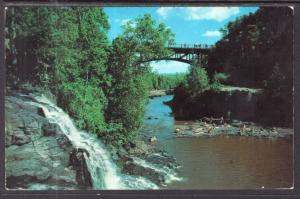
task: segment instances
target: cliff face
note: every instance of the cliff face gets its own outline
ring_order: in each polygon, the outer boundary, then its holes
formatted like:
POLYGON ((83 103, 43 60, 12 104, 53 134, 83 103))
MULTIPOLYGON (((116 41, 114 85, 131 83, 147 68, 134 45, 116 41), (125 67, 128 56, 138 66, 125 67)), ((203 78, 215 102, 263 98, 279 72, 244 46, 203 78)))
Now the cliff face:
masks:
POLYGON ((249 89, 245 88, 231 87, 232 88, 222 90, 218 92, 214 91, 207 91, 200 95, 193 98, 188 96, 183 99, 176 97, 169 104, 172 108, 174 115, 176 119, 198 119, 204 117, 209 117, 222 118, 229 120, 236 120, 257 122, 268 125, 288 126, 292 126, 292 114, 288 111, 280 110, 280 106, 274 107, 267 106, 269 104, 274 105, 274 102, 271 102, 267 95, 260 89, 249 89))
POLYGON ((43 110, 25 102, 34 100, 16 93, 5 97, 5 154, 6 160, 5 164, 6 184, 6 188, 11 189, 87 189, 91 188, 91 181, 82 153, 74 148, 67 138, 56 124, 50 123, 44 116, 43 110))

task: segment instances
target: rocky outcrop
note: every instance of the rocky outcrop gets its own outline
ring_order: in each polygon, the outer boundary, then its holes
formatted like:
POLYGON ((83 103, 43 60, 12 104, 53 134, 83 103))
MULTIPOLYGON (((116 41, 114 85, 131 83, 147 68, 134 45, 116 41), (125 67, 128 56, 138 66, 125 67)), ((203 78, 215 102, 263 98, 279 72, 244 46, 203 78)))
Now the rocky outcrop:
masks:
POLYGON ((158 185, 163 186, 164 186, 174 180, 180 180, 177 176, 179 165, 176 160, 176 159, 170 156, 163 152, 159 152, 161 153, 153 153, 145 155, 141 157, 134 156, 128 157, 123 166, 123 172, 128 174, 131 175, 138 176, 142 176, 148 179, 158 185))
POLYGON ((6 184, 6 188, 11 189, 91 189, 91 180, 81 151, 74 148, 67 137, 62 133, 57 125, 49 122, 46 118, 41 108, 26 103, 26 101, 34 101, 34 99, 27 96, 23 96, 18 94, 15 94, 5 97, 5 156, 6 160, 5 164, 6 184))
POLYGON ((145 178, 149 180, 159 186, 164 186, 169 183, 175 180, 181 180, 177 177, 179 165, 174 157, 169 155, 160 148, 147 141, 137 140, 136 141, 125 144, 121 147, 117 148, 110 146, 110 150, 112 155, 113 160, 118 164, 122 172, 134 176, 140 176, 145 178))
POLYGON ((183 101, 177 100, 176 96, 171 105, 172 109, 176 119, 196 119, 204 117, 214 117, 218 118, 222 117, 226 119, 234 119, 248 121, 255 121, 257 114, 257 104, 262 94, 261 92, 252 92, 248 90, 241 90, 235 89, 233 90, 222 90, 218 92, 211 90, 204 92, 204 93, 193 98, 188 98, 183 101))
POLYGON ((232 120, 249 121, 259 123, 263 125, 274 126, 293 127, 293 111, 289 109, 285 109, 280 100, 275 100, 270 97, 261 89, 254 89, 226 86, 219 91, 209 90, 195 96, 189 96, 185 90, 179 90, 175 91, 174 99, 166 104, 171 106, 174 115, 176 119, 185 120, 189 120, 200 119, 204 117, 223 118, 228 121, 232 120))

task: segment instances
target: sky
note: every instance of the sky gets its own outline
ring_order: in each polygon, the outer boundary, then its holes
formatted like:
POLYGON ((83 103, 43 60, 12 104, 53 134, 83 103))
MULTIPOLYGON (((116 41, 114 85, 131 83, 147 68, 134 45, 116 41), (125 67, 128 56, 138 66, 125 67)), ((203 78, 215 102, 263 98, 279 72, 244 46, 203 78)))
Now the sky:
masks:
MULTIPOLYGON (((148 13, 159 23, 163 23, 172 30, 175 35, 175 42, 178 44, 213 44, 221 38, 220 28, 223 28, 229 21, 233 21, 238 17, 247 14, 255 12, 259 7, 105 7, 103 11, 108 15, 111 28, 109 32, 109 39, 112 40, 119 34, 123 32, 121 26, 127 22, 145 14, 148 13)), ((170 61, 160 61, 158 62, 151 62, 151 68, 161 74, 167 74, 187 71, 188 65, 180 62, 170 61)))

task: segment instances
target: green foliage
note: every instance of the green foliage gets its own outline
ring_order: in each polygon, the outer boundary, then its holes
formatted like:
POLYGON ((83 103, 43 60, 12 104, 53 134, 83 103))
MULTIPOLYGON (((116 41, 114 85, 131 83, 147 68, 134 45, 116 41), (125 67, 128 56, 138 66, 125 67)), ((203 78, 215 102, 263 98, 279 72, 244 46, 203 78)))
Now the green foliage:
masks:
MULTIPOLYGON (((216 47, 212 50, 208 57, 208 73, 211 78, 216 73, 225 73, 231 75, 226 82, 236 86, 263 88, 267 97, 258 103, 261 108, 258 109, 265 118, 278 124, 291 125, 293 120, 293 40, 293 11, 288 7, 261 7, 256 13, 241 17, 234 21, 229 23, 221 30, 223 34, 223 38, 216 43, 216 47)), ((218 86, 213 85, 215 89, 218 86)))
POLYGON ((93 132, 100 132, 105 131, 106 126, 105 123, 103 111, 106 104, 106 99, 104 93, 99 89, 93 85, 87 85, 80 81, 72 83, 65 83, 61 86, 63 86, 63 91, 64 91, 62 100, 66 102, 66 106, 69 113, 71 113, 77 124, 79 128, 91 130, 89 131, 93 132))
POLYGON ((7 57, 6 61, 8 82, 14 86, 27 81, 41 86, 50 88, 58 97, 58 104, 71 114, 79 127, 102 136, 106 141, 120 144, 134 138, 138 129, 141 125, 145 109, 145 105, 148 99, 148 91, 151 87, 149 61, 172 53, 165 47, 168 42, 173 41, 173 33, 163 24, 158 24, 147 14, 135 20, 134 25, 129 23, 125 25, 123 34, 116 38, 110 47, 107 36, 109 26, 107 17, 101 8, 85 7, 67 7, 59 8, 33 7, 29 8, 21 7, 9 7, 7 14, 7 22, 6 26, 8 31, 7 38, 7 57))
POLYGON ((220 91, 223 86, 223 84, 229 77, 230 76, 224 73, 215 73, 213 77, 212 82, 210 86, 210 88, 211 90, 220 91))
POLYGON ((64 103, 59 102, 68 112, 72 114, 80 128, 86 129, 94 133, 106 132, 105 111, 107 100, 103 90, 106 85, 110 84, 110 78, 106 73, 107 68, 106 64, 108 57, 109 42, 106 35, 109 27, 107 19, 102 9, 96 8, 77 8, 69 8, 61 10, 57 15, 57 25, 53 35, 53 39, 56 45, 51 49, 56 58, 54 63, 55 69, 53 76, 55 82, 51 83, 59 93, 64 103))
POLYGON ((123 28, 125 32, 113 40, 111 52, 108 64, 108 72, 112 78, 111 86, 106 91, 109 98, 108 107, 106 113, 106 117, 109 123, 115 123, 121 126, 121 136, 124 142, 134 138, 138 129, 142 125, 145 108, 148 98, 148 92, 151 86, 150 75, 149 77, 150 70, 148 61, 171 53, 165 47, 168 41, 172 40, 173 35, 169 29, 168 29, 162 24, 157 25, 150 15, 147 14, 142 17, 138 18, 133 22, 128 22, 123 28))
POLYGON ((9 47, 6 50, 6 60, 8 84, 14 84, 29 81, 34 84, 35 84, 44 80, 46 72, 49 66, 49 63, 52 59, 51 55, 46 51, 52 45, 50 37, 51 37, 51 28, 54 24, 54 17, 45 17, 51 15, 52 11, 46 8, 36 8, 14 7, 9 7, 7 10, 6 23, 6 27, 9 34, 6 34, 6 38, 9 47))
POLYGON ((159 74, 155 72, 151 72, 153 73, 150 73, 151 83, 151 89, 158 90, 165 90, 172 89, 179 85, 181 83, 185 81, 186 81, 186 75, 185 73, 167 74, 159 74))
POLYGON ((272 72, 276 66, 280 66, 280 71, 286 78, 284 84, 291 86, 292 84, 292 76, 293 36, 293 21, 292 10, 287 7, 269 8, 271 7, 262 7, 255 13, 240 17, 236 20, 228 23, 227 26, 222 29, 223 37, 221 40, 216 43, 216 47, 210 54, 208 58, 208 73, 211 78, 215 73, 222 72, 230 75, 228 82, 235 85, 242 86, 266 88, 272 72))
POLYGON ((224 83, 228 78, 230 76, 224 73, 215 73, 213 77, 213 82, 219 84, 224 83))
POLYGON ((204 91, 209 89, 209 79, 206 70, 202 67, 196 64, 192 64, 189 69, 189 73, 187 77, 187 79, 188 91, 192 94, 190 95, 195 95, 203 93, 204 91))
POLYGON ((58 104, 70 113, 74 118, 78 126, 94 133, 106 132, 105 114, 104 113, 107 103, 107 99, 102 88, 110 84, 110 77, 106 74, 109 45, 107 37, 107 32, 109 27, 107 17, 101 8, 91 8, 69 7, 59 8, 33 7, 29 8, 21 7, 10 7, 8 10, 8 17, 7 26, 9 30, 8 38, 12 46, 8 51, 8 72, 12 72, 16 78, 12 82, 16 81, 21 82, 28 81, 44 87, 49 87, 52 91, 58 95, 58 104))
POLYGON ((131 43, 132 51, 136 53, 133 55, 134 61, 138 64, 145 63, 145 62, 160 58, 160 57, 168 55, 173 52, 164 47, 169 43, 174 42, 174 35, 171 30, 171 29, 166 27, 166 25, 162 23, 158 24, 152 19, 150 14, 145 14, 144 16, 136 18, 135 21, 130 21, 123 26, 124 31, 122 37, 131 43))
POLYGON ((58 104, 71 114, 79 127, 103 137, 106 141, 120 144, 134 138, 138 129, 142 125, 145 108, 148 98, 148 92, 151 87, 149 61, 172 53, 165 47, 168 42, 173 42, 174 34, 163 24, 158 24, 147 14, 135 20, 134 25, 129 23, 124 26, 124 32, 113 41, 110 46, 107 36, 109 26, 107 17, 101 8, 87 7, 65 7, 59 8, 33 7, 29 8, 21 7, 9 7, 6 26, 8 31, 7 38, 7 68, 8 82, 14 86, 27 81, 37 85, 50 88, 58 97, 58 104))

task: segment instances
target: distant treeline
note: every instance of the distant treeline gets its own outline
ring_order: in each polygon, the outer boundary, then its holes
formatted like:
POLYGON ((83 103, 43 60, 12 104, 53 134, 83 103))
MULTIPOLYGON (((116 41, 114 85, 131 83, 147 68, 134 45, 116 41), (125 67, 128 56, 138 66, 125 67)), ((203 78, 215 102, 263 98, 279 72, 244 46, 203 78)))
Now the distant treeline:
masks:
POLYGON ((151 82, 151 88, 154 90, 166 90, 175 88, 177 86, 185 81, 186 81, 186 75, 185 73, 167 74, 159 74, 155 72, 153 72, 150 74, 151 82))
POLYGON ((150 79, 150 67, 148 61, 161 57, 168 56, 171 52, 165 48, 168 42, 173 42, 174 36, 170 29, 163 24, 156 23, 148 13, 122 26, 123 32, 111 42, 108 39, 108 31, 110 27, 107 16, 101 8, 89 7, 9 7, 6 11, 6 69, 7 86, 16 89, 25 83, 51 90, 53 94, 57 96, 58 105, 70 114, 74 119, 79 127, 100 136, 109 143, 121 144, 133 140, 142 123, 149 90, 152 86, 150 79))

